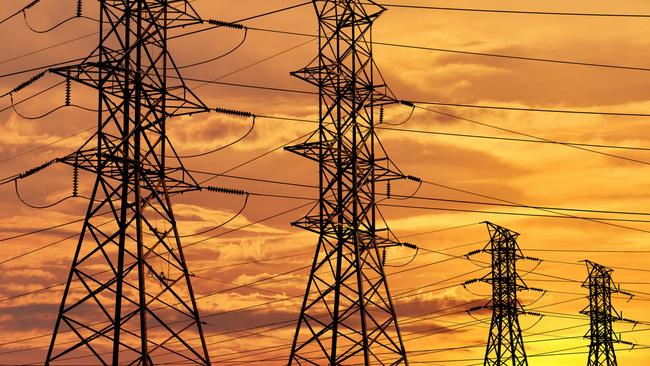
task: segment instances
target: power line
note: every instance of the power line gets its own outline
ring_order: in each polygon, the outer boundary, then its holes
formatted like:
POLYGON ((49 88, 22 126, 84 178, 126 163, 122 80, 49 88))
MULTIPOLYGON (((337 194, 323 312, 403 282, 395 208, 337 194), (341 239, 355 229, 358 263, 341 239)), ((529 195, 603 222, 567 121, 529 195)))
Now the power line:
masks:
POLYGON ((605 13, 572 12, 542 11, 533 11, 504 9, 492 9, 470 8, 447 7, 416 5, 410 5, 391 3, 379 3, 379 5, 390 8, 398 8, 422 10, 434 10, 443 11, 466 12, 489 13, 507 14, 534 15, 572 16, 587 17, 606 17, 611 18, 615 17, 634 18, 650 18, 650 14, 627 14, 605 13))
MULTIPOLYGON (((638 71, 649 72, 650 68, 599 63, 544 58, 502 54, 483 52, 478 52, 423 46, 389 42, 373 41, 373 45, 429 51, 447 53, 468 55, 484 57, 490 57, 526 61, 547 63, 600 68, 616 69, 632 71, 638 71)), ((305 37, 316 38, 319 37, 312 34, 299 32, 256 27, 249 27, 250 30, 305 37)))
POLYGON ((570 253, 650 253, 650 250, 627 250, 623 249, 619 250, 609 250, 587 249, 559 249, 537 248, 526 248, 526 251, 547 252, 570 253))
POLYGON ((553 113, 569 114, 592 115, 613 116, 636 117, 650 117, 650 114, 644 113, 632 113, 620 112, 598 111, 571 110, 563 109, 547 109, 527 107, 512 107, 488 105, 465 104, 457 103, 450 103, 426 101, 409 101, 409 103, 424 105, 430 105, 465 108, 485 109, 496 110, 517 111, 530 112, 553 113))
MULTIPOLYGON (((306 253, 300 253, 279 257, 269 258, 265 260, 257 260, 235 263, 235 264, 204 268, 196 270, 195 272, 200 272, 217 269, 239 266, 243 264, 253 264, 262 262, 271 261, 304 255, 306 253)), ((270 304, 291 299, 297 297, 301 297, 303 294, 284 299, 276 300, 246 307, 245 308, 235 309, 211 315, 209 316, 216 316, 238 311, 260 307, 270 304)), ((31 337, 27 339, 10 341, 0 344, 0 346, 11 344, 19 343, 23 341, 44 337, 49 335, 40 335, 42 336, 31 337)), ((420 266, 419 268, 426 266, 434 265, 445 261, 437 261, 420 266)), ((388 274, 388 276, 393 276, 408 271, 406 270, 400 271, 388 274)), ((432 284, 421 286, 418 288, 412 289, 408 292, 412 292, 420 288, 426 288, 432 284)), ((237 288, 244 287, 251 284, 237 285, 231 284, 237 288)), ((205 298, 212 295, 208 294, 197 298, 205 298)), ((3 354, 14 352, 14 351, 0 353, 3 354)), ((302 267, 297 270, 304 269, 302 267)), ((266 279, 262 279, 262 281, 266 281, 266 279)), ((35 347, 39 349, 43 347, 35 347)), ((278 277, 275 275, 271 277, 278 277)), ((254 282, 260 281, 259 279, 254 282)), ((4 299, 0 300, 0 301, 4 301, 4 299)), ((289 271, 294 272, 295 270, 289 271)))
POLYGON ((0 64, 2 64, 22 58, 33 55, 38 53, 56 48, 65 45, 75 42, 88 37, 93 36, 98 34, 98 32, 93 32, 87 34, 54 44, 41 48, 16 56, 11 57, 0 61, 0 64))
MULTIPOLYGON (((401 208, 405 208, 425 210, 475 213, 520 216, 530 217, 551 218, 572 219, 576 219, 593 221, 597 220, 604 221, 624 222, 645 223, 650 223, 650 220, 632 219, 624 219, 604 217, 588 217, 568 215, 555 215, 543 214, 523 213, 504 211, 477 210, 439 207, 435 207, 400 204, 393 204, 383 203, 378 206, 401 208)), ((547 210, 532 206, 515 206, 518 207, 525 207, 534 209, 547 210)), ((649 231, 633 228, 636 230, 650 233, 649 231)))
POLYGON ((537 140, 533 139, 512 138, 499 136, 482 135, 462 133, 443 132, 439 131, 423 130, 399 128, 382 127, 380 126, 375 129, 381 130, 412 133, 419 134, 436 135, 443 136, 494 140, 498 140, 512 142, 535 143, 538 144, 567 145, 588 147, 614 149, 645 151, 650 151, 650 148, 630 146, 613 145, 603 144, 593 144, 573 142, 537 140))
POLYGON ((20 9, 0 21, 0 25, 29 9, 34 6, 41 1, 39 0, 34 0, 24 6, 20 9))

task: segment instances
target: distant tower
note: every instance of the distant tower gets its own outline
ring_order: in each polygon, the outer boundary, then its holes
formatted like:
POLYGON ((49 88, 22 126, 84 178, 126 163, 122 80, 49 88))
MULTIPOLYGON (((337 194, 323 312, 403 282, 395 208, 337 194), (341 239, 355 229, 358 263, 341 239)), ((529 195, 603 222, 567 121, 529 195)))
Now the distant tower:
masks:
POLYGON ((613 330, 612 323, 615 321, 621 321, 634 322, 619 315, 613 307, 611 299, 612 293, 621 293, 631 295, 617 288, 612 279, 611 275, 613 270, 599 264, 585 260, 588 272, 588 278, 584 281, 582 286, 589 289, 589 306, 580 312, 590 317, 590 330, 584 337, 590 339, 590 349, 589 353, 588 366, 617 366, 616 354, 613 343, 618 343, 631 344, 620 339, 613 330))
POLYGON ((518 315, 523 309, 517 298, 518 291, 528 289, 517 272, 516 264, 518 260, 525 259, 516 241, 519 234, 490 222, 486 222, 490 237, 490 242, 482 251, 491 254, 491 276, 481 279, 492 285, 492 300, 484 307, 493 311, 484 362, 484 366, 528 366, 518 315))

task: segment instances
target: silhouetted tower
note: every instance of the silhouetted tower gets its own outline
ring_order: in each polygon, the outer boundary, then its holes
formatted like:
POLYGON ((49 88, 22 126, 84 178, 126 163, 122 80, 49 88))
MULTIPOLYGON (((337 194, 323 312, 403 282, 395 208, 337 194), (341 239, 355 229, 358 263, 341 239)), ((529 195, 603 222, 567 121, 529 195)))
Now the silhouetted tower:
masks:
POLYGON ((151 365, 159 363, 209 365, 210 361, 170 199, 170 195, 199 190, 199 185, 183 167, 167 138, 165 125, 171 117, 209 111, 207 107, 186 87, 167 48, 168 31, 202 22, 187 0, 101 0, 100 4, 99 47, 83 63, 51 71, 98 91, 99 114, 97 133, 83 147, 62 161, 97 175, 47 355, 46 364, 56 364, 70 359, 87 364, 151 365))
POLYGON ((407 361, 380 254, 384 247, 401 244, 378 238, 376 223, 375 182, 406 178, 394 169, 376 141, 374 119, 379 105, 389 102, 385 86, 375 80, 371 32, 373 21, 386 9, 368 0, 353 0, 319 1, 313 0, 319 23, 319 54, 311 65, 293 74, 318 87, 320 98, 320 127, 305 143, 286 149, 319 163, 320 190, 319 203, 306 217, 293 224, 320 235, 290 355, 289 365, 406 365, 407 361))
POLYGON ((588 278, 584 281, 582 286, 589 289, 589 306, 580 312, 590 317, 590 330, 584 337, 590 339, 590 348, 589 353, 588 366, 616 366, 617 364, 614 343, 622 343, 632 345, 630 342, 622 341, 618 335, 613 331, 612 325, 614 321, 620 321, 635 322, 624 318, 616 312, 612 304, 612 293, 622 293, 631 296, 632 295, 617 288, 611 277, 613 270, 599 264, 585 260, 587 266, 588 278))
POLYGON ((529 289, 518 274, 516 265, 518 260, 525 259, 516 241, 519 234, 490 222, 486 222, 490 237, 490 241, 483 251, 491 254, 491 275, 483 280, 492 285, 492 300, 484 307, 492 311, 490 330, 485 354, 484 365, 489 366, 520 366, 528 364, 518 316, 524 311, 516 296, 519 291, 529 289))

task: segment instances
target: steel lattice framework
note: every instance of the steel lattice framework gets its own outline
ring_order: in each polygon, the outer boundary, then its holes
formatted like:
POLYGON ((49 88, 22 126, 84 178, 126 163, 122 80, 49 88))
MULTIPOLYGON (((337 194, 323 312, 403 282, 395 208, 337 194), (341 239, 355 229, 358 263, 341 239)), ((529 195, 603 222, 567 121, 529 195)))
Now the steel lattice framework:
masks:
POLYGON ((492 310, 492 317, 484 362, 485 366, 524 366, 528 365, 518 314, 524 310, 517 298, 517 293, 521 290, 528 289, 517 272, 516 264, 518 260, 525 259, 516 241, 518 233, 492 223, 486 222, 490 236, 490 241, 483 251, 491 254, 491 262, 492 268, 490 277, 482 279, 492 285, 492 299, 485 308, 492 310))
POLYGON ((45 363, 54 364, 79 357, 88 364, 151 365, 160 363, 209 365, 210 361, 171 203, 170 195, 197 190, 199 186, 183 167, 167 138, 166 125, 169 118, 209 110, 186 86, 167 48, 168 31, 202 22, 187 0, 101 0, 100 5, 100 43, 95 52, 79 65, 52 70, 71 80, 98 90, 98 133, 75 153, 62 161, 96 175, 88 208, 68 279, 45 363))
POLYGON ((590 339, 590 348, 589 353, 588 366, 616 366, 617 364, 614 343, 632 344, 621 340, 619 336, 613 331, 612 323, 615 321, 626 321, 633 322, 620 316, 617 311, 613 308, 612 301, 612 293, 627 293, 618 289, 612 279, 612 269, 590 261, 585 260, 587 267, 588 277, 583 283, 583 287, 589 289, 589 306, 582 310, 581 313, 590 316, 590 330, 584 337, 590 339))
POLYGON ((390 163, 383 150, 376 147, 375 118, 377 107, 388 102, 385 84, 375 81, 371 37, 373 22, 385 9, 372 1, 360 0, 317 1, 313 1, 319 23, 319 54, 309 66, 292 74, 320 88, 320 125, 317 133, 305 142, 287 149, 319 163, 320 191, 319 204, 303 219, 293 224, 320 235, 289 359, 289 365, 408 365, 407 360, 385 274, 380 251, 387 247, 400 244, 387 239, 378 238, 376 223, 375 182, 405 178, 390 163))

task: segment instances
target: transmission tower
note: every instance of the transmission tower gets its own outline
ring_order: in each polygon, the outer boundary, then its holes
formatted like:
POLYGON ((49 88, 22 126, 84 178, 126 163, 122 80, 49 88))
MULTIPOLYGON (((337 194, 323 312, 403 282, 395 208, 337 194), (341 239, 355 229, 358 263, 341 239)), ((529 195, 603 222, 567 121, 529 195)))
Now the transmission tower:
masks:
POLYGON ((589 289, 589 306, 582 310, 581 313, 590 316, 590 330, 584 337, 590 339, 590 349, 589 353, 588 366, 616 366, 617 364, 614 343, 634 344, 622 340, 613 330, 612 323, 615 321, 621 321, 634 322, 619 315, 613 307, 612 302, 612 293, 622 293, 631 296, 632 295, 617 288, 612 279, 612 269, 590 261, 585 260, 587 267, 588 277, 583 283, 582 287, 589 289))
POLYGON ((385 9, 369 0, 313 0, 319 23, 319 53, 309 66, 292 74, 319 88, 320 120, 319 130, 304 143, 286 149, 319 163, 320 192, 318 204, 309 214, 294 225, 318 234, 319 238, 290 354, 289 365, 408 365, 407 360, 380 253, 387 247, 405 244, 378 237, 377 232, 387 229, 376 227, 375 182, 397 179, 418 179, 405 176, 392 166, 384 151, 376 147, 375 124, 376 108, 389 102, 385 85, 375 79, 372 49, 372 24, 385 9))
POLYGON ((155 363, 209 365, 210 360, 170 199, 170 195, 199 190, 199 185, 185 169, 167 139, 166 124, 171 117, 209 111, 207 107, 186 87, 167 48, 168 31, 203 22, 187 0, 100 0, 99 47, 85 61, 77 65, 50 70, 66 78, 97 90, 99 103, 98 131, 85 145, 62 162, 97 175, 56 321, 46 361, 48 365, 79 358, 88 364, 151 365, 155 363))
MULTIPOLYGON (((529 259, 538 260, 523 256, 516 240, 520 234, 490 222, 486 222, 490 237, 490 241, 484 249, 469 253, 471 255, 482 252, 491 254, 491 274, 479 280, 491 284, 492 290, 492 298, 488 304, 470 310, 488 309, 492 311, 491 322, 484 362, 484 366, 517 366, 528 365, 518 316, 525 312, 517 297, 517 293, 522 290, 541 290, 527 287, 517 272, 516 264, 518 260, 529 259)), ((480 281, 473 280, 467 283, 480 281)))

